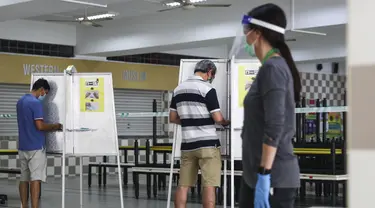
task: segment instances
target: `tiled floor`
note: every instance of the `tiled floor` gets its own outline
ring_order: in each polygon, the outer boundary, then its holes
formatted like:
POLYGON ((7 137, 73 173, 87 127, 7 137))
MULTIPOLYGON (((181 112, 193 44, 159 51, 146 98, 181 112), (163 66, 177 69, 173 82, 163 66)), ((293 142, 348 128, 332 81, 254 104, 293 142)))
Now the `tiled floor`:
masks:
MULTIPOLYGON (((106 188, 100 188, 95 184, 96 180, 93 180, 94 184, 89 190, 87 186, 87 178, 84 178, 83 187, 83 195, 84 207, 91 208, 120 208, 120 198, 117 180, 117 177, 109 177, 106 188)), ((167 206, 166 199, 168 195, 164 192, 160 193, 157 199, 147 199, 146 191, 145 187, 141 187, 140 198, 138 200, 134 198, 134 193, 132 185, 124 188, 124 200, 125 208, 166 208, 167 206)), ((53 180, 49 179, 47 184, 43 184, 42 191, 41 208, 56 208, 61 207, 61 180, 53 180)), ((79 188, 79 178, 67 178, 65 207, 68 208, 80 207, 79 188)), ((15 181, 0 180, 0 194, 8 194, 8 207, 20 208, 20 204, 18 194, 17 182, 15 181)), ((197 201, 197 199, 190 198, 188 208, 197 208, 202 206, 197 201)), ((313 207, 304 205, 298 207, 313 207)))

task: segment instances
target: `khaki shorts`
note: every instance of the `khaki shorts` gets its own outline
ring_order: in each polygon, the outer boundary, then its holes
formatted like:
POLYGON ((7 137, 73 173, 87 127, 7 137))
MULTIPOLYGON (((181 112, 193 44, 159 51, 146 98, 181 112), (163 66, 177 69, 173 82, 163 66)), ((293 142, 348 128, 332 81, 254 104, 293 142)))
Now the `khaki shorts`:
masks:
POLYGON ((27 151, 19 151, 19 157, 21 169, 21 176, 20 181, 41 181, 45 182, 46 180, 46 172, 47 160, 45 148, 41 150, 27 151))
POLYGON ((203 148, 198 150, 188 151, 182 151, 181 156, 180 177, 179 182, 179 186, 191 187, 195 185, 197 180, 198 170, 200 167, 202 179, 202 183, 203 187, 219 187, 221 184, 221 165, 222 165, 220 148, 203 148))

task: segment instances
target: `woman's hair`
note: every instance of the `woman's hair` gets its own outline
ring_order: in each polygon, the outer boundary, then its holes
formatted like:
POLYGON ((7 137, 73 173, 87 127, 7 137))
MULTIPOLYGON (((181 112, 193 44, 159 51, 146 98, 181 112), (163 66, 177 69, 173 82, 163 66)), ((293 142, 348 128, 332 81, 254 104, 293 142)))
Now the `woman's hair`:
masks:
MULTIPOLYGON (((254 29, 260 32, 264 39, 269 42, 272 47, 279 49, 281 55, 286 61, 290 69, 293 78, 294 86, 294 94, 295 100, 297 103, 300 99, 300 94, 302 86, 301 85, 300 75, 297 68, 292 56, 289 48, 285 42, 284 35, 278 32, 259 26, 254 24, 250 24, 248 29, 252 30, 254 29)), ((252 10, 248 13, 249 16, 262 21, 284 28, 286 28, 287 22, 285 14, 283 10, 278 6, 274 4, 268 3, 270 4, 265 4, 257 7, 252 10)))

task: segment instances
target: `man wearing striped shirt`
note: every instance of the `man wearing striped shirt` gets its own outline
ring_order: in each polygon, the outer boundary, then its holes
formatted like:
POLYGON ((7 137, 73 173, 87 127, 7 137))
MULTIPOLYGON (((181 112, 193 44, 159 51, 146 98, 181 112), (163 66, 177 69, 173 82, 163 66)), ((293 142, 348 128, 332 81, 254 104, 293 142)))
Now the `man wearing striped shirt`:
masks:
POLYGON ((175 203, 175 208, 186 208, 187 194, 190 187, 194 186, 197 180, 198 170, 200 167, 202 178, 202 184, 204 188, 203 195, 203 208, 211 208, 215 207, 215 188, 220 186, 221 178, 221 166, 220 141, 216 131, 215 123, 220 125, 227 126, 230 122, 224 119, 221 113, 216 91, 211 84, 215 77, 216 67, 212 61, 208 60, 202 60, 196 64, 194 74, 176 88, 173 95, 170 108, 170 122, 181 125, 182 132, 181 155, 181 161, 179 186, 176 192, 175 203))

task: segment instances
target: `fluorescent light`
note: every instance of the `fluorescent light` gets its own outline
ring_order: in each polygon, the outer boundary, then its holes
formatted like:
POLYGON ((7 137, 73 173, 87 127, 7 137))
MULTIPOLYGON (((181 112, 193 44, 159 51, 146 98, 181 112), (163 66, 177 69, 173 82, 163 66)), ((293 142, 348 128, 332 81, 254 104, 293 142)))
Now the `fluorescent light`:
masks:
MULTIPOLYGON (((166 6, 173 7, 181 6, 181 3, 176 1, 172 1, 174 2, 165 3, 166 6)), ((189 1, 185 1, 183 2, 190 3, 198 3, 208 1, 206 0, 191 0, 189 1)))
POLYGON ((85 1, 73 0, 59 0, 61 1, 70 3, 81 4, 85 5, 98 7, 102 7, 106 8, 108 6, 105 4, 101 4, 93 3, 85 1))
MULTIPOLYGON (((117 13, 103 13, 105 14, 101 14, 89 16, 86 18, 89 20, 96 20, 101 19, 110 18, 114 17, 118 15, 117 13)), ((84 20, 84 17, 81 17, 79 18, 76 19, 80 21, 84 20)))
POLYGON ((205 2, 207 0, 190 0, 190 3, 194 3, 205 2))
POLYGON ((171 3, 167 3, 164 5, 171 7, 176 7, 181 5, 181 3, 179 2, 169 2, 171 3))

